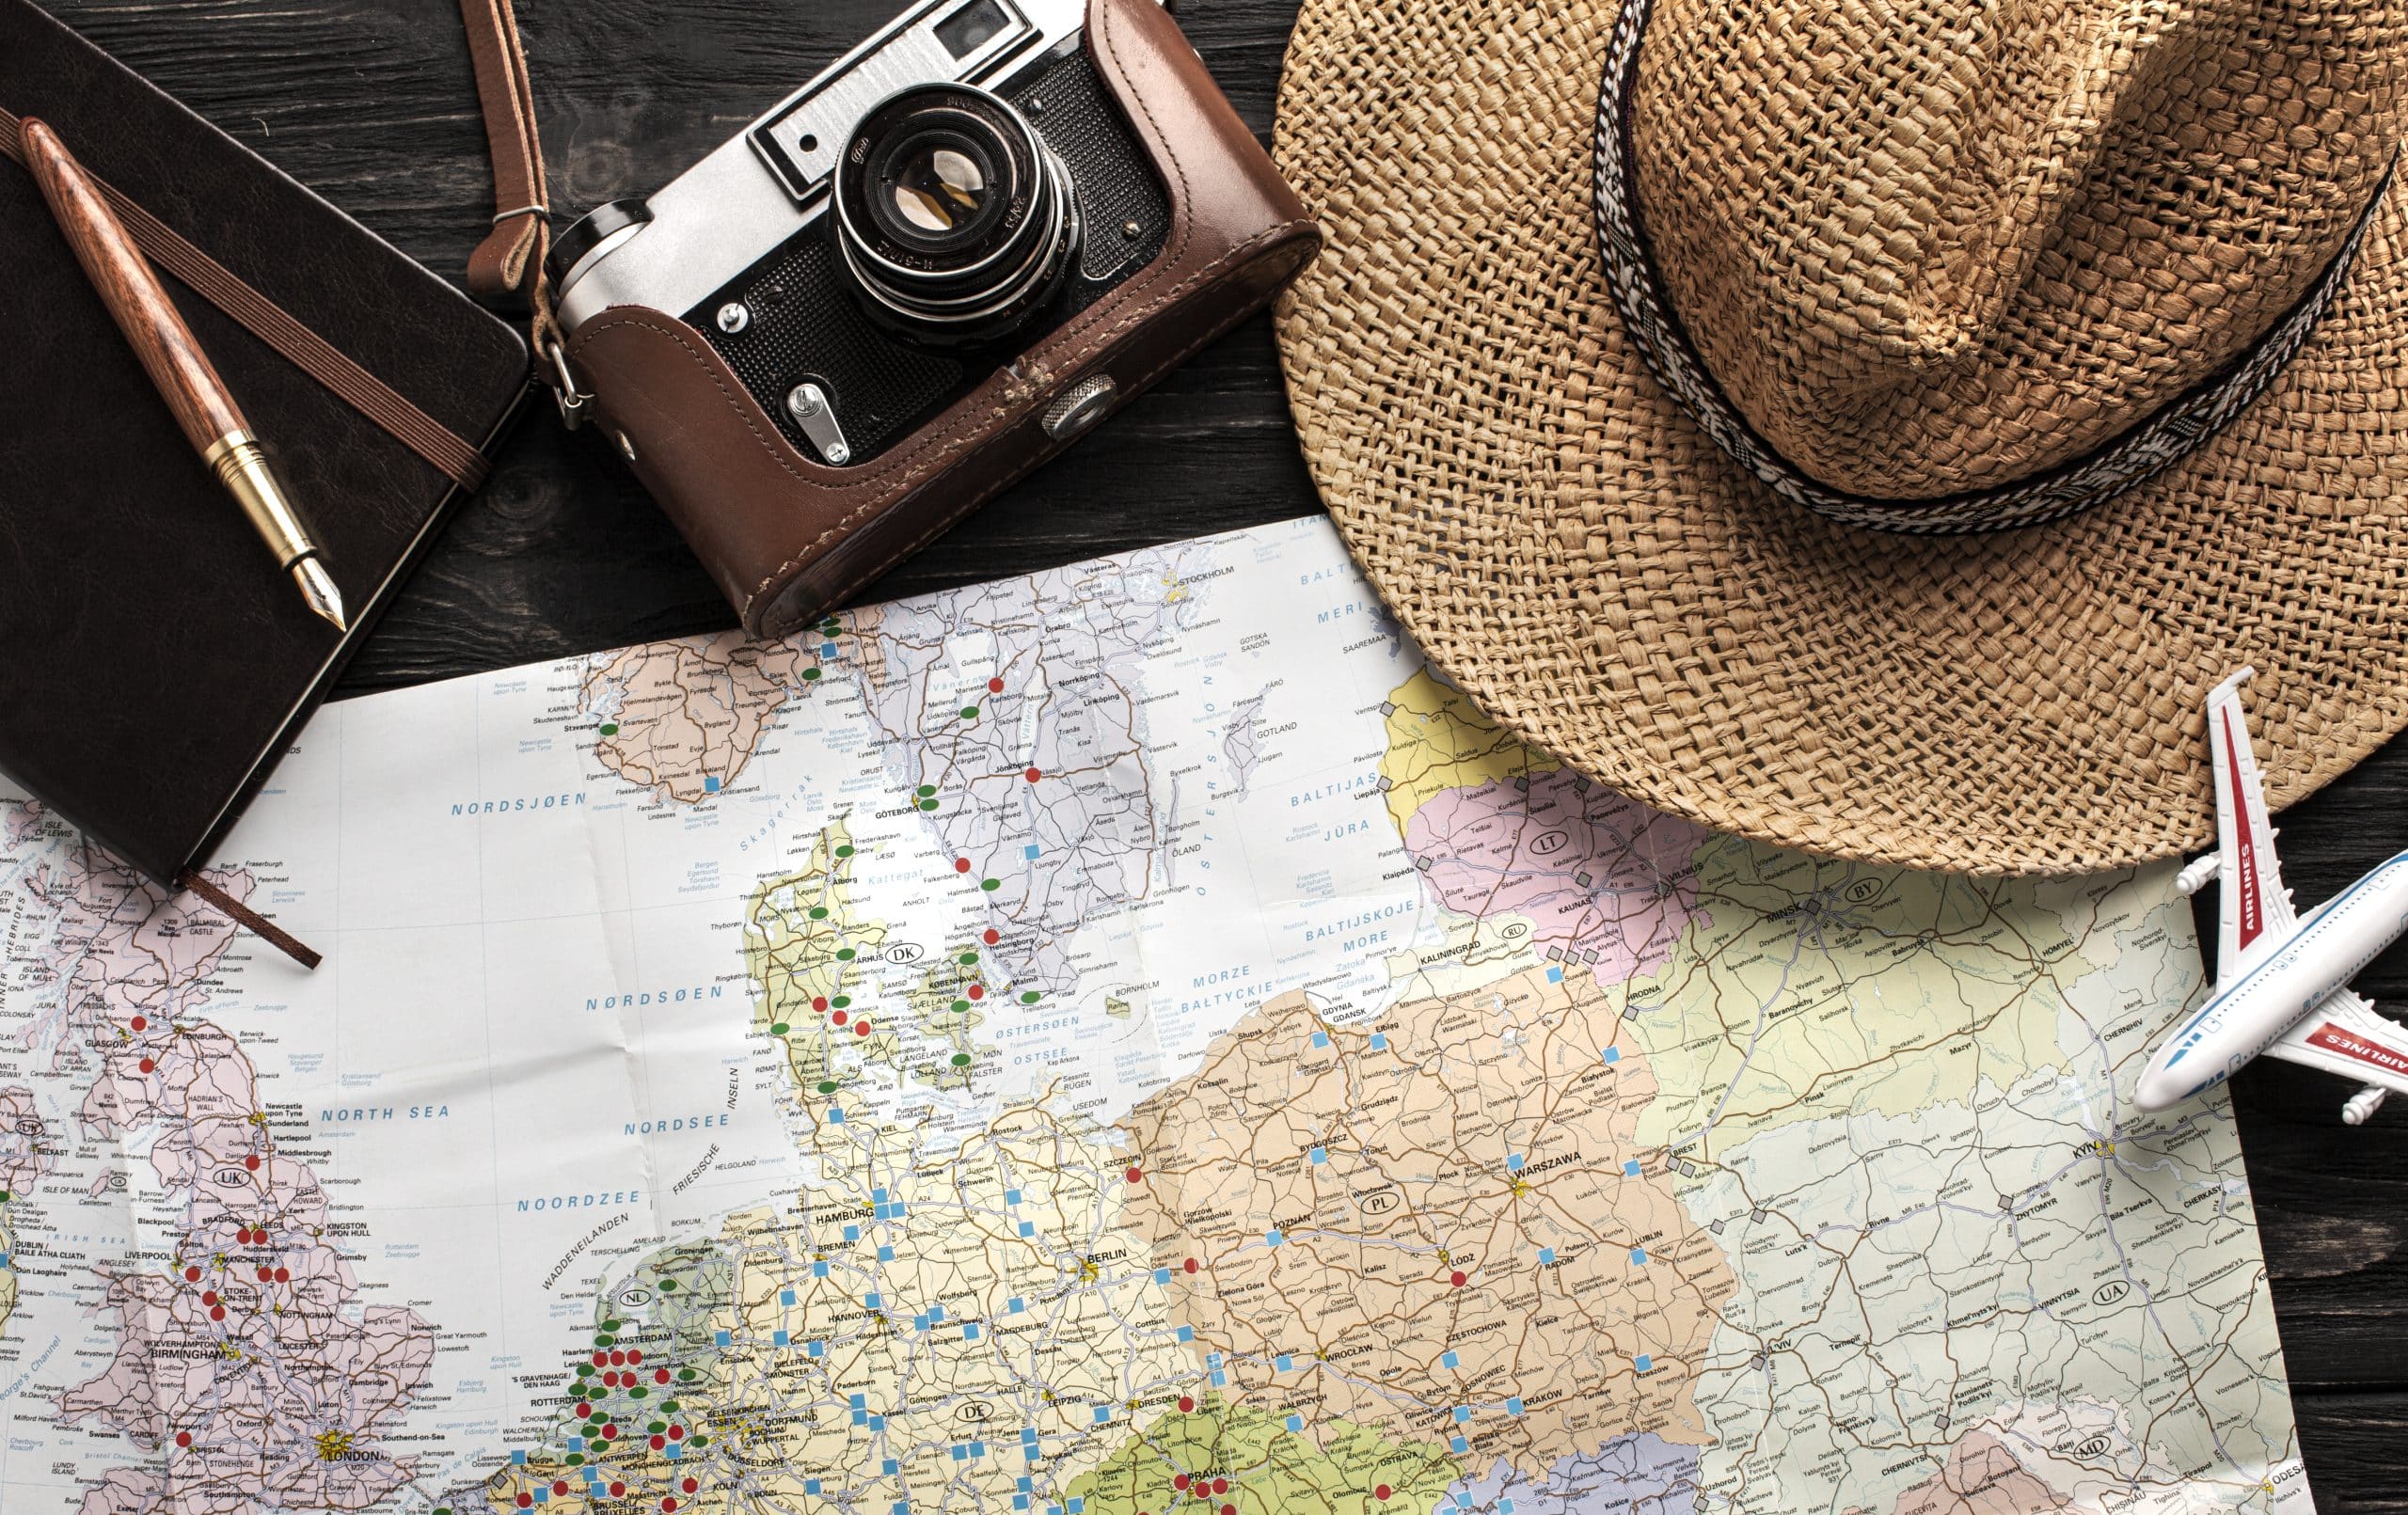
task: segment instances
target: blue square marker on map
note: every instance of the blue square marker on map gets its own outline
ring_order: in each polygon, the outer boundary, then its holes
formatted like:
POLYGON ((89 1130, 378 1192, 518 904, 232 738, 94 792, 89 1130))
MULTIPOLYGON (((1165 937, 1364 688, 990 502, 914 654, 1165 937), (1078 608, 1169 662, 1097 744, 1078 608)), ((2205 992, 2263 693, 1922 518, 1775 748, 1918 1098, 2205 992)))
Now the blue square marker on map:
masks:
POLYGON ((881 1431, 886 1428, 886 1418, 881 1414, 873 1413, 869 1415, 867 1423, 869 1428, 874 1431, 881 1431))
POLYGON ((1443 1353, 1440 1361, 1442 1365, 1448 1368, 1455 1368, 1459 1366, 1459 1358, 1457 1353, 1451 1349, 1443 1353))
POLYGON ((1215 1387, 1225 1387, 1227 1383, 1227 1376, 1225 1372, 1218 1370, 1211 1372, 1210 1379, 1211 1384, 1215 1387))
POLYGON ((1017 1478, 1015 1486, 1018 1491, 1023 1493, 1027 1493, 1033 1491, 1033 1481, 1028 1477, 1023 1476, 1017 1478))
POLYGON ((1208 1368, 1220 1368, 1223 1365, 1222 1355, 1218 1350, 1206 1353, 1206 1365, 1208 1368))
POLYGON ((926 1313, 913 1317, 913 1322, 916 1330, 923 1332, 928 1331, 931 1323, 930 1318, 926 1313))
POLYGON ((867 1308, 874 1310, 882 1308, 882 1296, 878 1292, 873 1291, 865 1295, 864 1303, 867 1308))
POLYGON ((891 1506, 891 1515, 909 1515, 910 1507, 908 1501, 898 1500, 891 1506))
POLYGON ((1370 1039, 1370 1049, 1376 1051, 1386 1050, 1388 1044, 1385 1034, 1374 1033, 1370 1039))
POLYGON ((1513 1154, 1508 1157, 1506 1164, 1509 1172, 1518 1172, 1525 1166, 1525 1160, 1519 1154, 1513 1154))
POLYGON ((824 1355, 825 1346, 824 1342, 820 1340, 811 1340, 806 1345, 807 1354, 813 1358, 818 1358, 824 1355))
POLYGON ((1627 1160, 1624 1165, 1624 1174, 1627 1176, 1640 1176, 1641 1170, 1640 1162, 1636 1160, 1627 1160))
POLYGON ((1101 1425, 1109 1423, 1111 1417, 1109 1408, 1100 1405, 1093 1408, 1093 1420, 1095 1424, 1101 1425))
POLYGON ((1166 1284, 1170 1281, 1170 1270, 1166 1268, 1158 1268, 1154 1272, 1154 1280, 1158 1285, 1166 1284))
POLYGON ((1634 1366, 1637 1372, 1644 1374, 1652 1369, 1652 1360, 1650 1354, 1638 1354, 1634 1359, 1634 1366))
POLYGON ((941 1305, 931 1305, 928 1312, 929 1317, 932 1320, 941 1321, 945 1318, 944 1308, 941 1305))
POLYGON ((1540 1250, 1539 1258, 1542 1265, 1552 1265, 1555 1261, 1555 1251, 1550 1247, 1544 1247, 1540 1250))
POLYGON ((986 1444, 982 1440, 970 1443, 970 1455, 974 1458, 986 1456, 987 1450, 986 1444))
POLYGON ((705 776, 704 785, 705 793, 718 793, 721 787, 720 779, 715 776, 705 776))
POLYGON ((837 644, 832 641, 826 641, 821 644, 820 654, 824 657, 833 657, 837 655, 839 651, 837 644))
POLYGON ((1450 1450, 1460 1455, 1467 1453, 1469 1449, 1467 1440, 1459 1434, 1450 1438, 1449 1444, 1450 1450))
POLYGON ((820 1481, 816 1478, 807 1478, 804 1483, 804 1491, 807 1494, 817 1495, 820 1491, 820 1481))
POLYGON ((956 1444, 950 1450, 952 1460, 958 1462, 967 1460, 969 1454, 968 1449, 964 1444, 956 1444))
POLYGON ((1304 1428, 1304 1421, 1300 1414, 1291 1413, 1287 1417, 1285 1424, 1286 1429, 1292 1433, 1301 1433, 1304 1428))
POLYGON ((1276 1228, 1265 1232, 1265 1241, 1268 1246, 1275 1248, 1283 1244, 1284 1240, 1284 1234, 1276 1228))
POLYGON ((1637 1266, 1643 1266, 1647 1261, 1647 1255, 1643 1247, 1634 1247, 1630 1253, 1630 1261, 1637 1266))
POLYGON ((1068 1515, 1084 1515, 1085 1506, 1083 1497, 1072 1497, 1068 1502, 1068 1515))
POLYGON ((1453 1419, 1458 1423, 1467 1423, 1471 1417, 1471 1412, 1467 1406, 1455 1406, 1452 1411, 1453 1419))
POLYGON ((789 1345, 789 1334, 784 1330, 775 1330, 772 1334, 773 1345, 783 1347, 789 1345))
POLYGON ((1033 1237, 1036 1233, 1036 1229, 1032 1222, 1022 1221, 1019 1227, 1019 1234, 1023 1237, 1033 1237))
POLYGON ((1310 1045, 1317 1049, 1325 1049, 1330 1045, 1327 1033, 1316 1030, 1310 1037, 1310 1045))
POLYGON ((975 1322, 966 1323, 961 1327, 964 1341, 977 1341, 980 1337, 980 1327, 975 1322))
POLYGON ((1034 860, 1041 855, 1041 848, 1037 844, 1030 844, 1023 846, 1023 856, 1025 860, 1034 860))
POLYGON ((881 1244, 877 1251, 878 1259, 882 1262, 892 1262, 895 1259, 893 1247, 888 1244, 881 1244))
POLYGON ((829 1264, 824 1260, 816 1260, 812 1266, 814 1278, 826 1278, 830 1276, 829 1264))
POLYGON ((856 1410, 865 1409, 865 1394, 856 1393, 850 1396, 848 1401, 849 1407, 856 1410))
POLYGON ((527 1452, 523 1449, 514 1449, 510 1456, 510 1462, 514 1465, 525 1465, 527 1461, 527 1452))
POLYGON ((1029 1495, 1023 1491, 1013 1494, 1013 1510, 1018 1511, 1025 1511, 1031 1508, 1029 1495))
POLYGON ((831 1124, 843 1124, 845 1120, 844 1112, 839 1108, 831 1105, 828 1115, 831 1124))
POLYGON ((1192 1343, 1194 1339, 1193 1327, 1182 1325, 1176 1330, 1176 1339, 1181 1343, 1192 1343))
POLYGON ((1497 1515, 1513 1515, 1514 1509, 1514 1502, 1508 1496, 1499 1500, 1497 1507, 1497 1515))
POLYGON ((899 1463, 897 1460, 890 1458, 882 1460, 881 1470, 884 1475, 891 1476, 899 1473, 899 1463))
POLYGON ((1022 1313, 1025 1310, 1024 1301, 1020 1297, 1015 1296, 1007 1299, 1007 1310, 1012 1314, 1022 1313))
POLYGON ((1291 1355, 1283 1353, 1275 1357, 1275 1370, 1281 1372, 1292 1371, 1293 1362, 1291 1355))
MULTIPOLYGON (((1030 1445, 1037 1444, 1039 1435, 1034 1428, 1023 1428, 1021 1434, 1023 1444, 1030 1445)), ((1028 1486, 1023 1484, 1023 1489, 1028 1486)))
POLYGON ((1549 983, 1560 983, 1562 979, 1562 971, 1560 966, 1550 966, 1546 971, 1546 978, 1549 983))
POLYGON ((857 1242, 860 1239, 861 1234, 858 1225, 852 1224, 847 1224, 843 1229, 842 1236, 847 1242, 857 1242))
POLYGON ((1327 1160, 1325 1148, 1321 1146, 1315 1146, 1309 1149, 1308 1158, 1310 1162, 1317 1165, 1325 1163, 1327 1160))
POLYGON ((872 1198, 874 1204, 883 1204, 888 1200, 889 1196, 888 1191, 882 1187, 873 1187, 872 1198))
POLYGON ((1006 1190, 1005 1200, 1008 1206, 1016 1206, 1022 1203, 1022 1191, 1015 1188, 1006 1190))
POLYGON ((792 1307, 798 1301, 792 1288, 783 1288, 780 1293, 780 1302, 782 1305, 792 1307))
POLYGON ((731 1332, 724 1330, 715 1331, 714 1336, 715 1346, 721 1348, 725 1348, 732 1345, 731 1332))
POLYGON ((1524 1413, 1524 1403, 1518 1397, 1508 1397, 1506 1404, 1506 1408, 1509 1413, 1519 1416, 1524 1413))
POLYGON ((1603 1062, 1608 1065, 1617 1064, 1621 1059, 1622 1055, 1618 1048, 1610 1046, 1604 1050, 1602 1057, 1603 1062))

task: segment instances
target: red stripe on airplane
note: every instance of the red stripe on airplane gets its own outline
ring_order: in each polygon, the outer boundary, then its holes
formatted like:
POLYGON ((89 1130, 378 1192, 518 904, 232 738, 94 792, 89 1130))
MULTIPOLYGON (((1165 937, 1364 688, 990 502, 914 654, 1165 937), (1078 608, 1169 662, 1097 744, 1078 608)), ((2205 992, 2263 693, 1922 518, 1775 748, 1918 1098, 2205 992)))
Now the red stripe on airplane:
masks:
POLYGON ((2350 1033, 2328 1021, 2321 1025, 2305 1039, 2307 1044, 2396 1073, 2408 1074, 2408 1060, 2388 1049, 2350 1033))
POLYGON ((2247 803, 2242 768, 2242 757, 2234 733, 2229 706, 2221 711, 2236 827, 2237 866, 2240 884, 2238 946, 2245 950, 2263 930, 2262 904, 2258 873, 2255 864, 2253 826, 2247 803))

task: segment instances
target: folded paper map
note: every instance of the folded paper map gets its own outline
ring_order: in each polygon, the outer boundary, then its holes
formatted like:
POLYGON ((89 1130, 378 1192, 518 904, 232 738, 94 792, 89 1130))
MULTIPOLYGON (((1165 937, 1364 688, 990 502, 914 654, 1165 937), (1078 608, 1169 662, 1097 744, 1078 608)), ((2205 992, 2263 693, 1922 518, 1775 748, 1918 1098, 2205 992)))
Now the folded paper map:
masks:
POLYGON ((2155 1033, 2200 992, 2198 953, 2170 867, 2077 881, 1946 879, 1815 860, 1719 837, 1618 797, 1500 732, 1422 663, 1318 519, 1202 540, 838 616, 785 643, 675 640, 364 699, 325 709, 226 848, 216 881, 328 954, 306 975, 189 895, 169 903, 34 805, 0 803, 0 1503, 10 1515, 312 1510, 1362 1515, 2309 1509, 2241 1152, 2224 1097, 2144 1118, 2121 1097, 2155 1033))

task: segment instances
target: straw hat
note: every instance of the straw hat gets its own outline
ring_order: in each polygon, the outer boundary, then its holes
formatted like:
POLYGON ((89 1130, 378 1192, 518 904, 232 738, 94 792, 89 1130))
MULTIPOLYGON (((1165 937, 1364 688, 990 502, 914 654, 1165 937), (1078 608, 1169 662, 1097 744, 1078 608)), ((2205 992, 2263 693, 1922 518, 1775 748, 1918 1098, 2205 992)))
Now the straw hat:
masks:
POLYGON ((1283 82, 1275 153, 1330 233, 1327 251, 1283 300, 1279 338, 1304 450, 1331 513, 1367 573, 1438 665, 1501 722, 1623 792, 1718 829, 1826 854, 1972 872, 2061 872, 2114 867, 2207 844, 2213 833, 2201 699, 2231 669, 2254 663, 2253 717, 2277 806, 2313 792, 2408 722, 2408 188, 2393 191, 2408 6, 2349 0, 1305 0, 1283 82))

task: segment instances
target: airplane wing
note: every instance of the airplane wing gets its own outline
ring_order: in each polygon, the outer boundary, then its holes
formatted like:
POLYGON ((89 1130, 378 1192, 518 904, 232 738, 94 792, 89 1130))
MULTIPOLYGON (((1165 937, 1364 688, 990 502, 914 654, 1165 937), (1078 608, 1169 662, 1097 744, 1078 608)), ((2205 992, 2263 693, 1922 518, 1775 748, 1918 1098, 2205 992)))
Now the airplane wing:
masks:
POLYGON ((2253 671, 2244 668, 2212 690, 2208 701, 2208 718, 2218 813, 2220 899, 2220 923, 2217 978, 2220 992, 2284 941, 2297 920, 2289 896, 2282 882, 2256 759, 2239 690, 2253 671))
POLYGON ((2408 1028, 2379 1014, 2355 992, 2344 986, 2324 999, 2317 1008, 2267 1049, 2264 1054, 2337 1074, 2373 1087, 2408 1095, 2408 1028))

